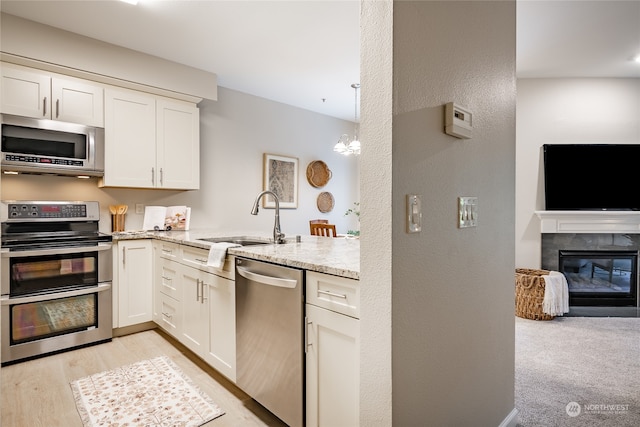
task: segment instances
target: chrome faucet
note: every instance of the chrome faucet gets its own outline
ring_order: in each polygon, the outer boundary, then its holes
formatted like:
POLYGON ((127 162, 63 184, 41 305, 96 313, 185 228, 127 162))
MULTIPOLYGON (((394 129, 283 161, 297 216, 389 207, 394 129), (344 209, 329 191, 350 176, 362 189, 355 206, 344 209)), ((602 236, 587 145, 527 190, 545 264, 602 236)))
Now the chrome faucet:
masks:
POLYGON ((256 197, 251 213, 253 215, 257 215, 259 208, 259 201, 264 195, 269 194, 274 198, 275 202, 275 220, 273 234, 274 243, 279 244, 285 243, 285 234, 281 232, 279 216, 279 199, 277 195, 273 192, 269 190, 264 190, 256 197))

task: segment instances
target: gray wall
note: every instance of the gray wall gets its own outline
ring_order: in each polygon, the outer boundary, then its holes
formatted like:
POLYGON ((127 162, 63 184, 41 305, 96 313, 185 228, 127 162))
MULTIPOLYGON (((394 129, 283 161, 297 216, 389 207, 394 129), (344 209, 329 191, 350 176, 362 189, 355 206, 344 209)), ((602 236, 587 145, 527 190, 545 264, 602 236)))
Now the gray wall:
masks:
MULTIPOLYGON (((363 279, 362 293, 369 309, 385 314, 392 306, 392 415, 393 425, 468 426, 497 426, 514 414, 514 250, 515 106, 515 1, 473 1, 397 1, 393 3, 393 98, 392 139, 376 138, 376 148, 391 154, 392 177, 383 190, 385 197, 391 188, 391 204, 365 205, 366 217, 362 219, 362 278, 379 260, 378 250, 386 262, 387 248, 392 247, 391 283, 371 283, 363 279), (443 133, 443 105, 451 100, 470 109, 474 115, 473 139, 459 140, 443 133), (381 249, 368 246, 369 210, 392 211, 392 236, 381 249), (457 227, 457 196, 477 196, 479 200, 479 223, 477 228, 461 229, 457 227), (405 233, 405 195, 422 194, 423 228, 420 234, 405 233), (391 285, 391 298, 379 291, 391 285)), ((367 153, 362 160, 362 199, 367 202, 371 193, 380 189, 367 153)), ((363 21, 363 40, 379 41, 380 54, 387 54, 387 40, 375 36, 376 23, 373 18, 363 21)), ((387 373, 384 360, 362 372, 362 384, 375 384, 373 376, 387 373)), ((384 68, 376 77, 374 71, 363 71, 363 83, 368 75, 385 91, 390 76, 384 68)), ((381 332, 370 329, 373 325, 362 322, 363 347, 381 332)), ((385 425, 384 414, 368 414, 371 425, 385 425)), ((374 58, 363 57, 363 70, 367 69, 368 61, 383 68, 374 58)), ((388 397, 383 389, 378 400, 384 408, 388 397)), ((381 9, 382 29, 386 28, 385 11, 381 9)), ((369 122, 363 110, 363 134, 369 122)), ((384 120, 385 111, 376 111, 384 120)))

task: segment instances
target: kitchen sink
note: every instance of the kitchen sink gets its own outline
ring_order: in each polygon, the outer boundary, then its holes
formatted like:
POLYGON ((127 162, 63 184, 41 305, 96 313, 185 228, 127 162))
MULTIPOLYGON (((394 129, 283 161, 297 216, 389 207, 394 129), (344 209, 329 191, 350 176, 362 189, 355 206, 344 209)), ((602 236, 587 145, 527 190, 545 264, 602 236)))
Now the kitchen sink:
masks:
POLYGON ((226 242, 238 244, 242 246, 246 246, 263 245, 272 244, 272 241, 268 240, 262 240, 257 238, 253 238, 249 237, 240 236, 238 237, 225 237, 207 238, 197 239, 200 240, 205 241, 213 243, 226 242))

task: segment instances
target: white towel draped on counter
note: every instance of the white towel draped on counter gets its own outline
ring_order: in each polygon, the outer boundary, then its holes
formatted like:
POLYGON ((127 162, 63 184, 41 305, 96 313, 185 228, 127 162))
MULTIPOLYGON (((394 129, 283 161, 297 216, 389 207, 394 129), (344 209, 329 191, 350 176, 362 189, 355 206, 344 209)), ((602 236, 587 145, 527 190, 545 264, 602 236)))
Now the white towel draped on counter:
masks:
POLYGON ((218 242, 211 245, 208 258, 207 265, 216 268, 221 269, 223 268, 228 248, 242 246, 236 243, 224 242, 218 242))
POLYGON ((543 301, 543 312, 553 316, 563 316, 564 313, 569 312, 569 299, 568 284, 564 275, 557 271, 550 271, 549 275, 542 276, 545 282, 545 291, 543 301))

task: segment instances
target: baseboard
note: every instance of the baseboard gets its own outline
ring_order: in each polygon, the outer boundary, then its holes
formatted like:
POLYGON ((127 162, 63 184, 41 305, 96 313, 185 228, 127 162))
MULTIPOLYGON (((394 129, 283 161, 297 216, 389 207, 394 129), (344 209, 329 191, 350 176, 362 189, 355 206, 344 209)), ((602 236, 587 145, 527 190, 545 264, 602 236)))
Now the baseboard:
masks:
POLYGON ((157 328, 157 326, 154 322, 146 322, 138 324, 125 327, 117 328, 112 329, 113 337, 118 337, 148 330, 157 328))
POLYGON ((508 415, 500 424, 498 427, 516 427, 516 426, 518 422, 518 411, 515 407, 508 415))

